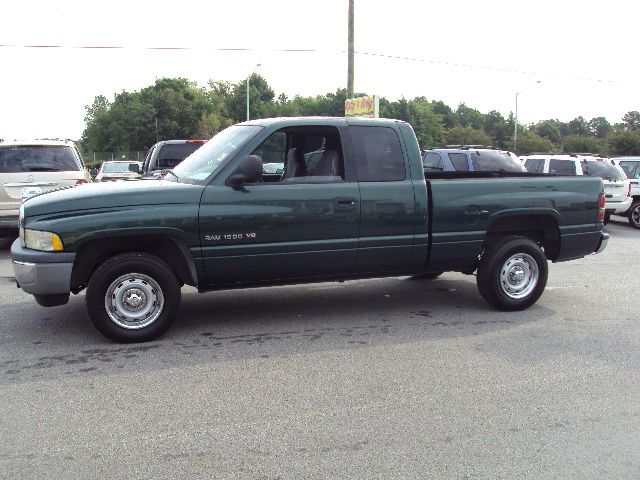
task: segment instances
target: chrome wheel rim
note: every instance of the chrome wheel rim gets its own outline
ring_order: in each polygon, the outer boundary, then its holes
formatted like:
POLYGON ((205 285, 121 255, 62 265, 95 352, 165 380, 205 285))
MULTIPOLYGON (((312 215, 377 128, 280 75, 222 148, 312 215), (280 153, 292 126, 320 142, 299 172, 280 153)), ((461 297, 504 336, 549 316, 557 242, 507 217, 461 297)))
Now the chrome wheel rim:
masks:
POLYGON ((106 291, 105 298, 105 308, 108 315, 115 324, 126 329, 140 329, 146 327, 155 322, 162 312, 164 305, 163 291, 156 281, 147 275, 136 273, 131 273, 120 277, 113 281, 106 291))
POLYGON ((639 204, 632 210, 631 215, 632 222, 636 225, 640 225, 640 204, 639 204))
POLYGON ((521 299, 527 297, 535 288, 539 279, 539 270, 536 262, 529 254, 519 253, 508 258, 504 263, 500 272, 500 285, 505 295, 513 299, 521 299))

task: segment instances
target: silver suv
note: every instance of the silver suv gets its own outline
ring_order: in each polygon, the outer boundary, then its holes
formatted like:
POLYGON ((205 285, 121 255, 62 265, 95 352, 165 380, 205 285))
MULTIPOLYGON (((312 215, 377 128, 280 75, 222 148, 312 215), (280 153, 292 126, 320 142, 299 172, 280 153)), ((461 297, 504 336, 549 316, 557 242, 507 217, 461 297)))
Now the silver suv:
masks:
POLYGON ((48 191, 89 182, 91 178, 85 168, 80 155, 74 143, 69 141, 53 140, 36 140, 32 141, 16 141, 0 143, 0 237, 18 235, 18 223, 19 209, 22 199, 48 191))

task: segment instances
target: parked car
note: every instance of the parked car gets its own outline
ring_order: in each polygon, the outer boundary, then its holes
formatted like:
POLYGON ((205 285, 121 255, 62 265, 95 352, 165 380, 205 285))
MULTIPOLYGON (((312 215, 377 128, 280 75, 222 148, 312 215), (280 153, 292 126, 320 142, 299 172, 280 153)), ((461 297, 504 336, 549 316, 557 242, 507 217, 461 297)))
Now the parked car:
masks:
POLYGON ((157 143, 150 148, 145 157, 142 169, 142 176, 146 178, 161 178, 169 170, 175 167, 186 158, 206 143, 206 140, 165 140, 157 143))
POLYGON ((612 161, 621 167, 625 172, 630 182, 630 195, 632 199, 632 203, 628 210, 622 214, 627 216, 629 223, 635 228, 640 229, 640 157, 617 157, 612 159, 612 161))
POLYGON ((89 182, 91 178, 85 168, 78 150, 73 142, 57 140, 35 140, 31 141, 7 141, 0 143, 0 236, 9 236, 18 234, 18 224, 19 208, 23 199, 48 191, 89 182))
POLYGON ((202 291, 419 274, 434 276, 447 270, 474 274, 480 294, 495 309, 513 311, 526 309, 541 297, 547 282, 548 260, 560 263, 604 250, 609 236, 603 231, 604 195, 600 177, 556 177, 504 171, 488 176, 457 172, 425 180, 419 146, 409 123, 387 119, 311 117, 252 120, 223 130, 160 181, 103 183, 41 195, 23 202, 20 215, 21 235, 10 247, 17 284, 43 306, 62 305, 85 288, 89 317, 99 331, 111 339, 124 342, 148 341, 164 333, 178 316, 182 285, 189 284, 202 291), (276 136, 285 136, 278 158, 286 158, 284 175, 264 173, 258 150, 276 136), (312 172, 306 162, 307 137, 324 137, 324 151, 312 172))
POLYGON ((101 166, 95 178, 97 182, 103 181, 126 180, 135 180, 141 178, 142 166, 142 162, 132 161, 106 161, 101 166))
POLYGON ((491 148, 471 146, 455 146, 457 147, 435 148, 424 150, 422 154, 422 159, 425 176, 437 172, 525 172, 516 155, 508 151, 491 148))
POLYGON ((632 201, 630 194, 630 183, 623 170, 608 158, 591 155, 567 154, 535 154, 521 157, 527 171, 533 173, 541 173, 557 175, 577 175, 598 176, 603 180, 606 203, 605 207, 606 211, 605 222, 609 222, 610 214, 624 214, 628 211, 632 201))

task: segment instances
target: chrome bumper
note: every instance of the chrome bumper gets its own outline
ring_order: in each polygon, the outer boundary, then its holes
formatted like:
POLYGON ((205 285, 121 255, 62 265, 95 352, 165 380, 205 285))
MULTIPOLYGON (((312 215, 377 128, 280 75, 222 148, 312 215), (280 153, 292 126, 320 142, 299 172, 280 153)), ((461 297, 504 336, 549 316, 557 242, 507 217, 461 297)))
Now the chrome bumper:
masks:
POLYGON ((602 232, 600 242, 594 253, 598 254, 605 250, 607 246, 609 239, 609 235, 610 234, 602 232))
POLYGON ((26 249, 21 246, 18 238, 12 245, 11 249, 12 265, 17 283, 25 292, 35 295, 57 295, 70 293, 70 283, 75 253, 63 253, 43 252, 26 249))

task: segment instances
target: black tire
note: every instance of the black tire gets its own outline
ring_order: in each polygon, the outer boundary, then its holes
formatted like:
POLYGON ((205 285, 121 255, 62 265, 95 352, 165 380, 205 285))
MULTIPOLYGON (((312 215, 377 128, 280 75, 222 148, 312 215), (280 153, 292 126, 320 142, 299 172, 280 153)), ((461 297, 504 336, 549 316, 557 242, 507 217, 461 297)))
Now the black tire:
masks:
POLYGON ((477 284, 480 294, 487 302, 498 310, 509 311, 523 310, 535 303, 544 291, 548 275, 548 266, 546 256, 538 244, 528 238, 519 236, 504 236, 496 239, 488 245, 481 259, 477 272, 477 284), (517 283, 509 283, 519 279, 521 274, 523 282, 522 287, 517 283))
POLYGON ((611 214, 609 213, 605 213, 603 224, 605 225, 609 223, 610 222, 611 214))
POLYGON ((415 275, 413 275, 412 278, 418 280, 432 280, 437 278, 445 272, 425 272, 415 275))
POLYGON ((142 252, 128 252, 111 257, 99 266, 92 275, 87 286, 86 303, 90 318, 95 327, 106 337, 117 342, 128 343, 149 341, 157 338, 165 332, 174 322, 178 312, 181 298, 180 285, 173 270, 158 257, 142 252))
POLYGON ((631 206, 628 211, 628 219, 631 226, 637 229, 640 229, 640 201, 636 199, 631 206))

